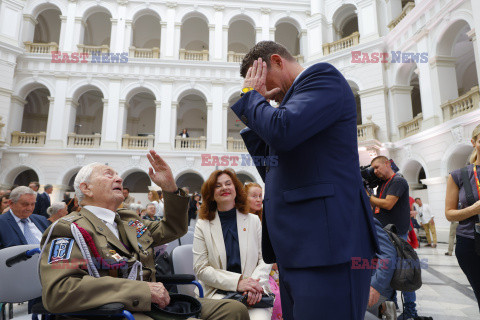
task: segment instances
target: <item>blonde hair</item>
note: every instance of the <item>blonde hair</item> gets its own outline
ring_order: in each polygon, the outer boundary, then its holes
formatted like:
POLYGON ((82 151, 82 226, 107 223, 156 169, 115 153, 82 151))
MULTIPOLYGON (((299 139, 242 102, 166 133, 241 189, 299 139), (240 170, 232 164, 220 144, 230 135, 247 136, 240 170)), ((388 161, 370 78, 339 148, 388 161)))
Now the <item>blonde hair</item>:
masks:
MULTIPOLYGON (((245 184, 244 188, 247 195, 247 205, 248 203, 248 193, 250 189, 255 187, 260 188, 261 191, 262 189, 262 187, 257 183, 251 182, 245 184)), ((253 212, 250 213, 252 213, 258 216, 261 221, 262 219, 262 215, 263 211, 262 207, 260 210, 253 212)), ((249 207, 248 209, 248 213, 249 212, 251 211, 249 207)))
MULTIPOLYGON (((470 157, 470 164, 474 164, 477 160, 478 156, 477 154, 477 150, 475 146, 474 147, 473 151, 470 157)), ((472 133, 472 140, 476 141, 478 136, 480 133, 480 124, 474 128, 474 129, 472 133)))

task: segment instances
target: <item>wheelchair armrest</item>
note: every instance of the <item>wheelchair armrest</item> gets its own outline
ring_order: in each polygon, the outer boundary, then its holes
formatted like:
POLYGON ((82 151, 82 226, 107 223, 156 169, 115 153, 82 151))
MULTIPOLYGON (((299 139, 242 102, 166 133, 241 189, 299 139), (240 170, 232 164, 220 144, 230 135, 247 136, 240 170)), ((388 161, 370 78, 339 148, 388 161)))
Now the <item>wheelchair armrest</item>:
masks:
MULTIPOLYGON (((89 316, 91 315, 104 316, 123 314, 122 313, 125 306, 121 303, 109 303, 95 308, 81 311, 66 313, 57 313, 64 315, 76 315, 89 316)), ((42 303, 36 303, 32 308, 32 313, 37 314, 52 314, 45 309, 42 303)))
POLYGON ((195 281, 195 277, 194 275, 186 274, 173 274, 175 275, 161 276, 157 276, 156 278, 157 282, 160 282, 164 284, 191 284, 193 280, 194 281, 195 281))

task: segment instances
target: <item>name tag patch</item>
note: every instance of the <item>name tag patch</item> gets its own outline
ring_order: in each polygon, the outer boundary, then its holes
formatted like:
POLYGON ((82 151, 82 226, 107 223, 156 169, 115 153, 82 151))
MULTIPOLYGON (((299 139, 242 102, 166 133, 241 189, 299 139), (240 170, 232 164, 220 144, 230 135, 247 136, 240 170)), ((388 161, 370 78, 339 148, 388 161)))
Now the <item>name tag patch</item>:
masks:
POLYGON ((52 241, 49 254, 48 262, 49 264, 61 261, 65 261, 70 259, 71 253, 74 243, 74 239, 70 238, 57 238, 52 241))

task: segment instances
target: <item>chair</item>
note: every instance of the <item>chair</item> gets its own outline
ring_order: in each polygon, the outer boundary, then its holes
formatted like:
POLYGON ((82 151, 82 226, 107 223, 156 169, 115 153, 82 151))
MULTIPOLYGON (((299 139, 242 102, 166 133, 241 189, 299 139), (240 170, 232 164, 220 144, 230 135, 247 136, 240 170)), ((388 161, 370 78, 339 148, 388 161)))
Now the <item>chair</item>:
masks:
POLYGON ((173 241, 169 243, 168 242, 166 249, 164 250, 170 254, 168 255, 171 255, 174 249, 180 245, 179 239, 177 239, 173 241))
POLYGON ((190 231, 194 232, 195 230, 195 226, 191 226, 193 225, 189 226, 188 227, 188 231, 190 231))
POLYGON ((199 290, 199 296, 203 298, 203 289, 196 279, 193 269, 193 244, 187 244, 174 248, 172 255, 172 259, 173 269, 175 274, 185 274, 192 275, 195 279, 192 283, 195 284, 194 285, 189 285, 182 286, 178 288, 178 293, 187 294, 195 297, 194 286, 195 285, 199 290))
POLYGON ((188 231, 184 236, 179 239, 181 245, 193 244, 194 236, 194 232, 192 231, 188 231))

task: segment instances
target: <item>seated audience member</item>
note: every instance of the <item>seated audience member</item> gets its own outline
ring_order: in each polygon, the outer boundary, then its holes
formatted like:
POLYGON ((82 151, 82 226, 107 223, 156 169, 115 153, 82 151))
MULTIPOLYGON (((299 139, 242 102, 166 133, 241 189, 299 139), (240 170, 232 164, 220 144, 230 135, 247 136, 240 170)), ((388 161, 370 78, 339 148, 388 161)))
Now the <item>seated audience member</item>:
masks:
POLYGON ((40 187, 40 186, 39 182, 35 181, 31 181, 33 182, 30 182, 28 187, 30 188, 37 193, 38 193, 38 191, 40 187))
POLYGON ((7 194, 3 194, 5 195, 0 196, 0 214, 1 214, 5 213, 9 211, 9 195, 7 194))
MULTIPOLYGON (((254 305, 260 301, 264 292, 270 292, 269 283, 269 274, 272 267, 263 261, 261 247, 261 223, 257 216, 248 213, 246 196, 243 186, 232 169, 214 171, 203 185, 201 190, 203 202, 200 208, 199 219, 196 224, 193 246, 194 264, 194 272, 204 288, 205 296, 214 299, 221 299, 225 296, 225 292, 238 292, 248 296, 247 301, 248 305, 254 305)), ((250 319, 271 319, 272 313, 272 308, 249 308, 250 319)))
MULTIPOLYGON (((152 303, 163 309, 170 303, 170 297, 163 284, 155 282, 154 247, 172 241, 187 233, 187 217, 188 197, 178 189, 169 166, 152 150, 147 156, 153 168, 149 168, 149 177, 164 190, 167 205, 166 218, 161 221, 139 221, 138 216, 135 212, 123 209, 115 212, 124 199, 122 189, 122 180, 114 169, 104 164, 95 163, 84 166, 77 174, 74 185, 82 210, 61 219, 46 232, 42 242, 44 249, 40 262, 40 274, 44 307, 52 313, 72 312, 94 308, 113 302, 122 303, 126 309, 134 313, 135 319, 150 319, 144 312, 151 311, 152 303), (87 252, 98 261, 103 261, 102 268, 96 269, 93 261, 87 270, 84 265, 79 265, 78 261, 85 259, 82 252, 87 252), (78 244, 79 234, 86 240, 85 244, 78 244), (59 245, 66 246, 70 250, 55 250, 59 245), (51 237, 46 236, 51 230, 51 237)), ((248 311, 239 301, 218 301, 206 299, 199 299, 202 304, 201 319, 248 319, 248 311)))
POLYGON ((136 202, 134 197, 130 195, 130 192, 128 188, 124 187, 123 189, 124 201, 124 208, 128 208, 129 205, 136 202))
POLYGON ((59 219, 67 215, 68 214, 67 205, 63 202, 56 202, 51 205, 47 210, 47 215, 48 213, 49 217, 47 220, 51 223, 53 223, 59 219))
POLYGON ((44 188, 44 192, 42 193, 37 193, 35 208, 33 213, 36 214, 41 215, 47 218, 49 217, 47 213, 47 208, 50 207, 51 203, 51 195, 53 191, 53 187, 51 184, 47 184, 44 188))
POLYGON ((4 214, 0 215, 0 249, 18 245, 35 244, 39 244, 43 233, 50 223, 42 216, 32 214, 35 206, 36 193, 31 189, 24 186, 20 186, 11 191, 9 203, 10 203, 10 210, 4 214))
MULTIPOLYGON (((382 225, 378 220, 374 218, 375 226, 377 234, 380 252, 376 254, 377 262, 377 268, 374 268, 371 280, 367 314, 365 319, 376 319, 383 314, 389 319, 396 319, 396 308, 394 302, 389 301, 393 296, 395 292, 390 286, 390 283, 394 273, 395 269, 397 253, 395 248, 391 242, 387 233, 383 230, 382 225), (388 318, 392 315, 395 314, 395 318, 388 318), (375 317, 371 317, 372 313, 375 317)), ((355 267, 355 261, 352 260, 352 267, 355 267)), ((360 261, 358 265, 362 266, 364 264, 360 261)))
POLYGON ((161 220, 154 214, 156 213, 156 209, 154 204, 153 203, 149 203, 146 208, 146 213, 143 218, 143 219, 152 221, 156 221, 161 220))
POLYGON ((158 206, 158 210, 156 213, 157 218, 162 219, 164 215, 164 203, 163 194, 161 190, 157 190, 156 192, 157 192, 159 199, 158 206))
POLYGON ((160 202, 161 202, 158 192, 154 190, 150 190, 147 196, 148 200, 155 205, 155 215, 159 218, 163 210, 162 209, 163 201, 161 206, 160 202))

